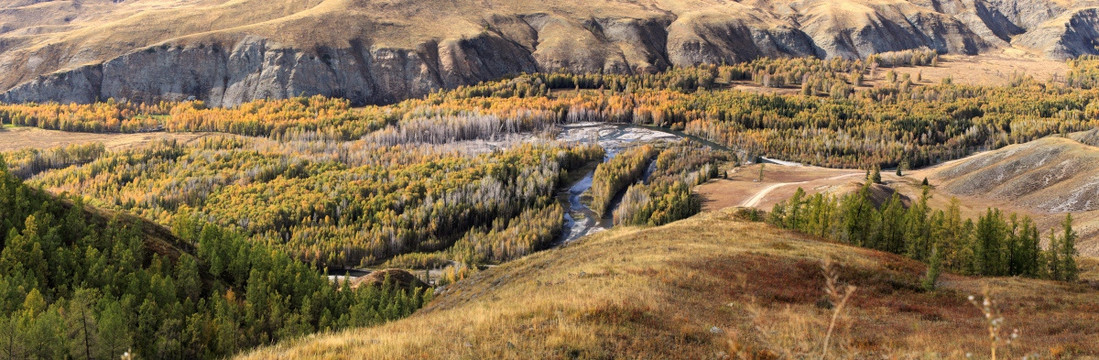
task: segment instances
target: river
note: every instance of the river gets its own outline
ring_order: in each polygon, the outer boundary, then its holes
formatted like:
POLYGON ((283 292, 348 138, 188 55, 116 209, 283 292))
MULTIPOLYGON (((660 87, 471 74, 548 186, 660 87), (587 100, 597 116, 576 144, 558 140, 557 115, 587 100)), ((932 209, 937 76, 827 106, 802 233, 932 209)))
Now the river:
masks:
MULTIPOLYGON (((682 137, 670 132, 635 126, 597 123, 579 123, 565 125, 557 138, 559 141, 581 143, 597 142, 605 151, 604 163, 632 144, 640 142, 663 141, 676 141, 682 137)), ((611 228, 613 224, 613 213, 620 199, 614 199, 609 210, 601 219, 582 201, 584 194, 591 188, 595 169, 593 168, 586 172, 585 176, 576 181, 560 194, 559 198, 568 210, 565 215, 565 222, 560 244, 567 244, 588 235, 611 228)), ((647 179, 654 169, 652 163, 642 180, 647 179)))

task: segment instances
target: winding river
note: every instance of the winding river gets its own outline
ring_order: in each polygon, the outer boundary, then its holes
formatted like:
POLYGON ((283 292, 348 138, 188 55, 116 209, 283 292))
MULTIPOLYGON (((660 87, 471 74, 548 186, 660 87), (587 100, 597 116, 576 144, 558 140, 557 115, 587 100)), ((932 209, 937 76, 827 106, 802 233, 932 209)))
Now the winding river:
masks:
MULTIPOLYGON (((557 137, 558 141, 577 143, 588 143, 595 142, 605 149, 604 163, 632 144, 641 142, 674 141, 687 138, 719 150, 730 150, 725 147, 698 137, 663 128, 623 124, 589 123, 577 123, 563 126, 557 137)), ((613 227, 613 213, 620 202, 621 193, 611 204, 611 208, 604 217, 599 218, 582 200, 586 192, 591 188, 594 176, 595 166, 590 166, 583 177, 573 181, 568 188, 559 192, 558 199, 567 210, 564 216, 564 229, 557 246, 565 245, 581 238, 613 227)), ((341 269, 334 271, 330 278, 336 281, 342 281, 344 272, 350 271, 350 276, 354 278, 371 273, 368 269, 341 269)), ((646 183, 655 169, 655 162, 651 162, 641 179, 646 183)), ((433 270, 431 274, 433 278, 440 274, 442 270, 433 270)), ((491 149, 494 145, 485 147, 491 149)))
MULTIPOLYGON (((638 142, 661 141, 675 141, 681 138, 680 135, 665 131, 660 131, 645 127, 596 123, 578 123, 564 126, 557 139, 566 142, 597 142, 605 151, 603 162, 609 160, 631 144, 638 142)), ((560 243, 567 244, 588 235, 611 228, 613 224, 612 213, 619 203, 618 199, 611 203, 611 210, 600 219, 582 200, 583 195, 591 188, 595 169, 591 169, 581 178, 560 194, 559 198, 568 210, 565 215, 565 224, 560 243)), ((642 179, 646 180, 653 171, 655 163, 650 165, 642 179)))

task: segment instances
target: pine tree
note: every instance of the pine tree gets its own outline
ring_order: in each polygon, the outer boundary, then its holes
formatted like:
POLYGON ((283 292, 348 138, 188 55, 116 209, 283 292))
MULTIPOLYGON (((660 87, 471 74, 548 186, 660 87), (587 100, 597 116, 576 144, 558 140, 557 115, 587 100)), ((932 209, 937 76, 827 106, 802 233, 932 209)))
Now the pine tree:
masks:
POLYGON ((918 202, 910 207, 905 215, 905 229, 904 236, 906 249, 905 253, 908 257, 922 261, 927 260, 930 249, 932 247, 930 234, 935 228, 929 222, 928 216, 929 210, 928 202, 930 198, 930 192, 925 188, 918 202))
POLYGON ((1037 277, 1040 251, 1038 230, 1029 217, 1024 218, 1011 237, 1009 268, 1009 275, 1020 275, 1030 277, 1037 277))
POLYGON ((25 346, 25 335, 22 323, 19 316, 16 313, 9 317, 0 316, 0 355, 7 359, 15 359, 24 358, 27 350, 25 346))
POLYGON ((68 330, 68 342, 70 346, 69 353, 72 358, 89 360, 94 357, 99 345, 99 334, 97 322, 91 306, 97 296, 94 290, 79 289, 70 301, 65 313, 65 325, 68 330))
POLYGON ((975 264, 974 268, 977 274, 995 276, 1004 275, 1003 266, 1003 258, 1005 251, 1005 247, 1003 243, 1004 236, 1002 226, 1002 216, 998 210, 988 209, 985 215, 980 218, 977 224, 976 235, 976 240, 973 245, 973 252, 975 256, 975 264))
POLYGON ((906 219, 905 215, 906 211, 898 193, 894 192, 891 198, 886 204, 882 213, 882 229, 883 243, 881 244, 882 250, 898 254, 904 253, 905 249, 905 223, 906 219))
POLYGON ((1067 214, 1065 219, 1062 224, 1063 230, 1063 234, 1060 239, 1061 243, 1060 249, 1061 271, 1062 276, 1059 280, 1068 281, 1076 281, 1078 277, 1078 268, 1075 259, 1077 252, 1075 245, 1077 235, 1072 227, 1073 220, 1071 214, 1067 214))
POLYGON ((793 196, 789 201, 787 206, 786 223, 786 228, 804 231, 804 217, 802 209, 803 200, 805 193, 803 189, 799 187, 793 196))
POLYGON ((123 353, 130 349, 133 344, 132 334, 125 318, 121 305, 117 302, 111 301, 106 304, 99 318, 98 327, 98 337, 100 340, 100 345, 96 357, 102 359, 116 359, 123 353))
POLYGON ((934 248, 931 253, 926 273, 922 281, 922 288, 927 291, 932 291, 936 288, 937 280, 941 272, 942 258, 937 248, 934 248))
POLYGON ((1062 262, 1061 258, 1063 253, 1061 248, 1062 244, 1060 237, 1057 236, 1051 228, 1049 238, 1050 248, 1045 253, 1045 261, 1047 269, 1047 274, 1049 279, 1058 280, 1063 279, 1062 262))
POLYGON ((880 184, 882 183, 882 179, 880 171, 880 166, 876 165, 873 170, 873 172, 870 177, 871 182, 876 184, 880 184))

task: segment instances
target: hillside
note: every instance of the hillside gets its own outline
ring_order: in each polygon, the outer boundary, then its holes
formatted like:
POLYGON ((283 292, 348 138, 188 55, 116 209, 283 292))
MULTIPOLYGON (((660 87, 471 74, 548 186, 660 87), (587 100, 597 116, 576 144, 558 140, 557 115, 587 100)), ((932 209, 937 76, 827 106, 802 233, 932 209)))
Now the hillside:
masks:
POLYGON ((1099 201, 1093 201, 1099 193, 1099 149, 1070 139, 1058 137, 1049 137, 1012 146, 963 159, 942 167, 935 172, 934 178, 941 181, 940 189, 961 195, 980 195, 1001 200, 1008 200, 1020 205, 1052 212, 1081 212, 1099 210, 1099 201))
MULTIPOLYGON (((858 287, 838 325, 829 354, 841 358, 866 358, 892 355, 897 358, 954 357, 988 352, 988 334, 982 315, 965 299, 987 286, 1003 312, 1006 329, 1017 328, 1022 336, 999 352, 1013 358, 1025 355, 1085 357, 1099 354, 1092 339, 1098 336, 1095 287, 1016 278, 979 279, 945 274, 935 292, 918 291, 925 265, 893 255, 825 242, 765 225, 738 220, 730 208, 654 228, 618 228, 589 237, 565 247, 538 253, 482 272, 445 290, 434 302, 409 318, 376 327, 309 337, 253 352, 244 358, 528 358, 800 358, 819 355, 832 306, 822 291, 825 281, 819 264, 825 256, 837 260, 840 283, 858 287)), ((1089 262, 1084 272, 1094 271, 1089 262)))
POLYGON ((349 98, 356 104, 385 103, 522 72, 567 70, 572 72, 647 73, 674 66, 731 63, 763 57, 800 56, 862 58, 874 53, 924 47, 951 54, 975 54, 999 48, 1017 48, 1058 59, 1096 53, 1097 14, 1095 1, 1035 0, 782 0, 778 1, 660 0, 591 3, 575 0, 524 2, 498 0, 441 2, 420 0, 357 1, 353 0, 216 0, 52 1, 2 0, 0 10, 0 102, 53 101, 85 103, 108 98, 148 101, 196 98, 217 106, 234 106, 251 100, 317 94, 349 98))
POLYGON ((1043 229, 1055 227, 1067 212, 1073 212, 1081 238, 1078 247, 1081 253, 1091 255, 1099 254, 1099 201, 1095 201, 1099 191, 1099 149, 1074 140, 1088 141, 1093 132, 1074 133, 1070 138, 1049 137, 971 156, 911 174, 910 179, 929 178, 942 199, 957 195, 964 204, 980 204, 972 206, 976 212, 984 211, 985 207, 1000 207, 1031 215, 1043 229))

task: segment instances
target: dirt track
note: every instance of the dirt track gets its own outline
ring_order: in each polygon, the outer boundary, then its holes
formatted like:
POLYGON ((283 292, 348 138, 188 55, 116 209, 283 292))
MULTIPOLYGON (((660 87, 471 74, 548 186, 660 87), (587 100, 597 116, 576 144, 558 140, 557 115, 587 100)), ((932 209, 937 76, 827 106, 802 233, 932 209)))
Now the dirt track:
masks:
MULTIPOLYGON (((744 201, 740 206, 745 207, 757 207, 764 198, 774 190, 786 186, 807 184, 812 181, 806 181, 782 183, 773 184, 755 194, 754 196, 744 201)), ((861 175, 857 173, 841 175, 819 180, 827 182, 838 180, 848 177, 859 175, 861 175)))

